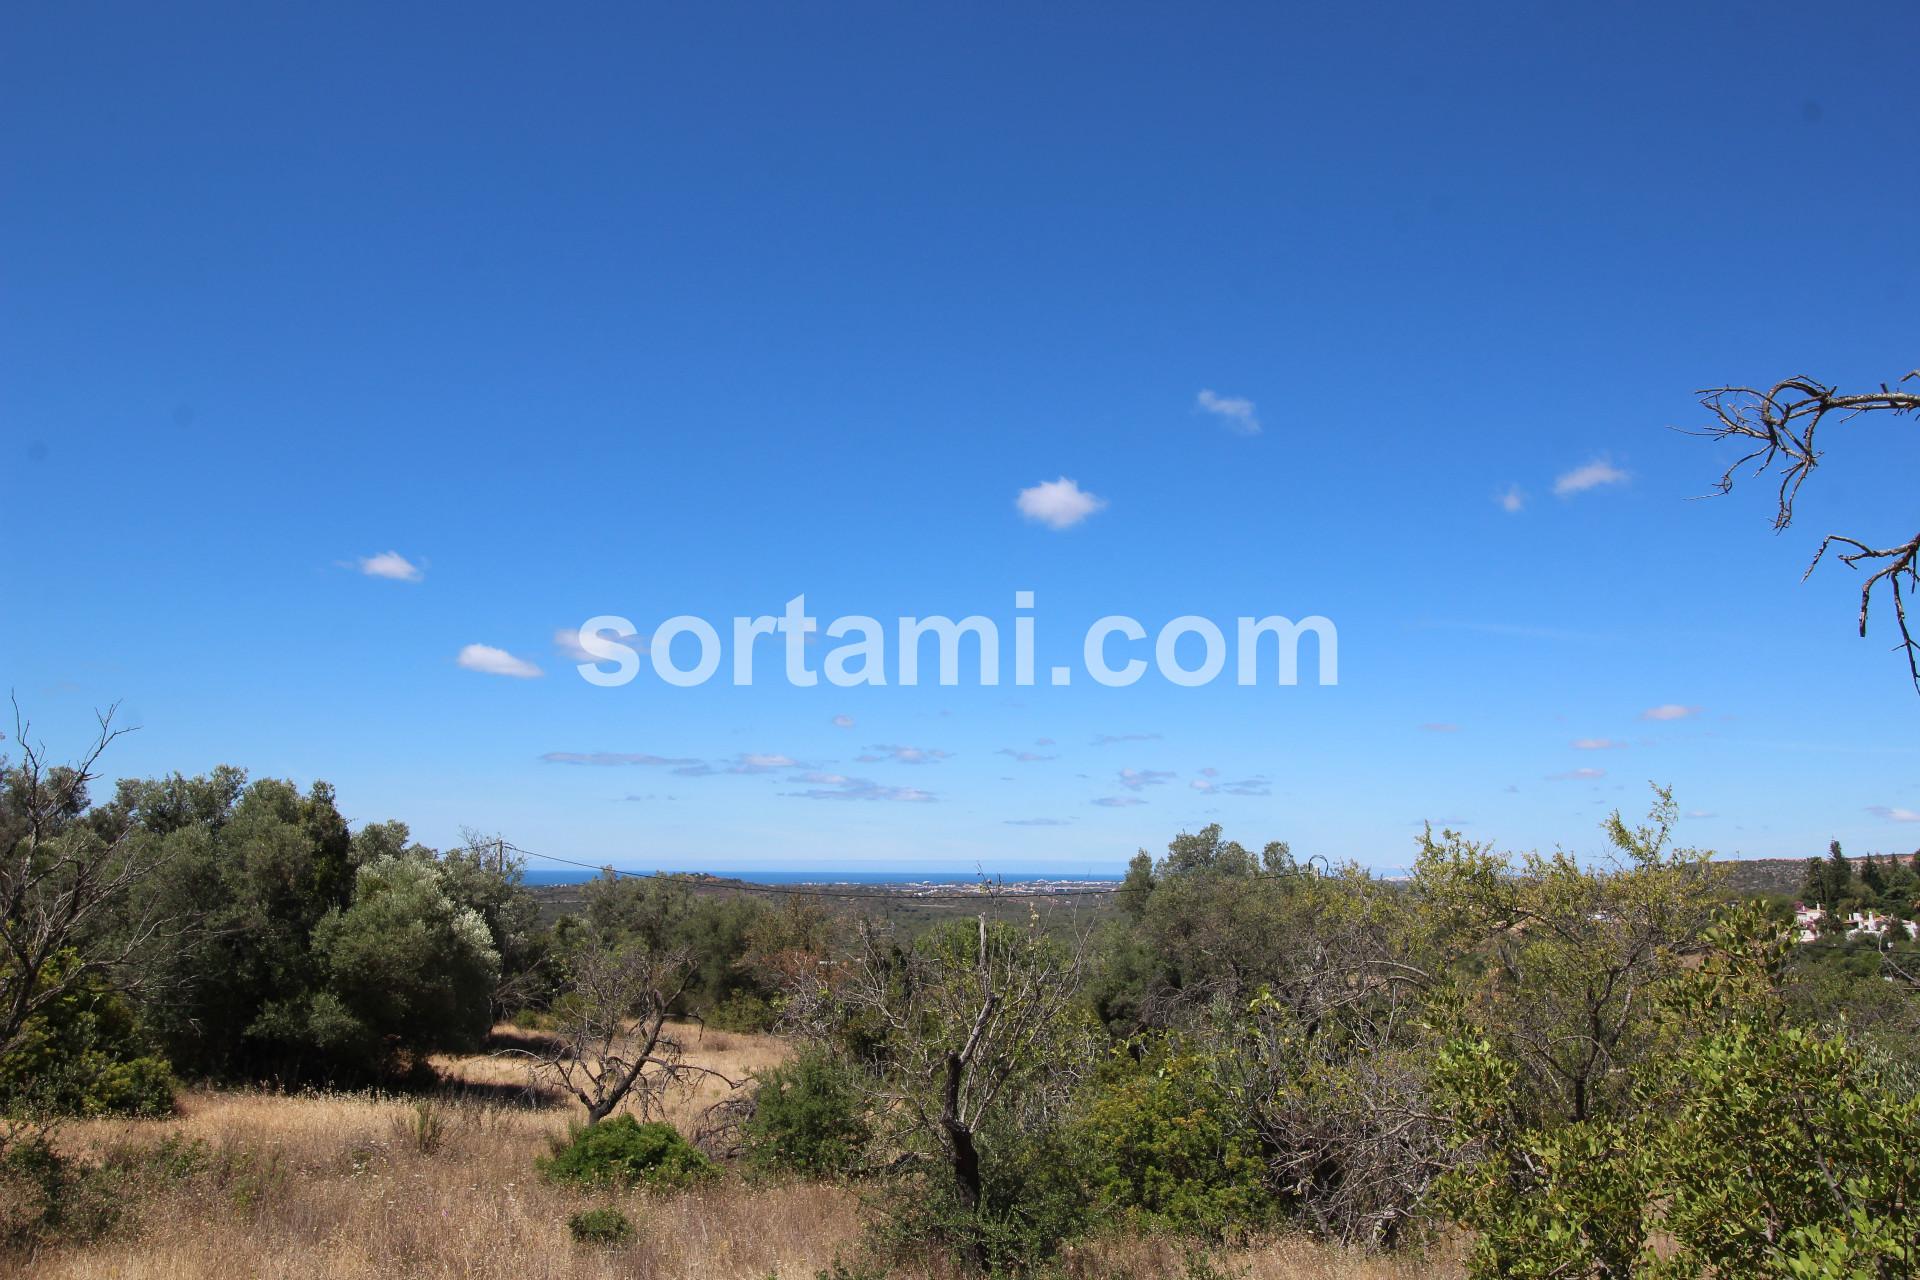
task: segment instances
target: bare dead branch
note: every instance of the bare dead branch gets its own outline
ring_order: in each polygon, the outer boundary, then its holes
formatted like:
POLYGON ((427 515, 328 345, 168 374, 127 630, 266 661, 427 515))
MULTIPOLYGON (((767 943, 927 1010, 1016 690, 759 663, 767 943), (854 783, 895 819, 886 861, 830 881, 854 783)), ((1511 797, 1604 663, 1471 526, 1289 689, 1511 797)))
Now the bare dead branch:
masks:
MULTIPOLYGON (((1716 440, 1732 440, 1746 448, 1714 484, 1717 494, 1728 493, 1743 469, 1756 477, 1780 467, 1774 528, 1779 531, 1790 527, 1801 487, 1821 460, 1815 433, 1831 414, 1844 422, 1867 412, 1899 416, 1920 409, 1920 395, 1882 383, 1877 391, 1846 394, 1806 376, 1786 379, 1765 390, 1741 386, 1725 386, 1697 392, 1714 420, 1704 428, 1686 432, 1716 440)), ((1806 572, 1811 573, 1834 542, 1857 549, 1836 557, 1851 568, 1861 568, 1863 562, 1880 564, 1863 583, 1858 632, 1864 638, 1873 592, 1883 586, 1892 599, 1895 625, 1916 691, 1920 691, 1920 645, 1906 617, 1905 594, 1920 587, 1914 556, 1920 539, 1878 550, 1851 536, 1831 535, 1824 540, 1806 572)), ((1905 374, 1899 385, 1920 379, 1920 369, 1905 374)))
POLYGON ((92 809, 88 788, 102 776, 100 762, 110 747, 130 730, 113 725, 117 706, 96 714, 97 733, 74 764, 53 766, 14 698, 15 739, 21 757, 16 761, 0 760, 0 944, 0 1055, 15 1043, 35 1014, 89 983, 105 979, 125 988, 137 981, 128 961, 167 924, 150 907, 132 919, 113 920, 134 886, 156 873, 167 859, 160 842, 138 839, 131 816, 114 808, 92 809))

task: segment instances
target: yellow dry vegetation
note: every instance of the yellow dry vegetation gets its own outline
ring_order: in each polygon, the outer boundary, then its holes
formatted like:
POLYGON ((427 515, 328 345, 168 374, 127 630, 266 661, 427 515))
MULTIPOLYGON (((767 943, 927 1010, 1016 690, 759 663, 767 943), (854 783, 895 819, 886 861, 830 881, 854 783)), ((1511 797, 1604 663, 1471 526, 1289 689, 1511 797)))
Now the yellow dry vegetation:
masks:
MULTIPOLYGON (((534 1175, 534 1160, 581 1115, 573 1103, 520 1097, 529 1075, 525 1061, 509 1055, 436 1060, 443 1075, 471 1086, 466 1095, 435 1100, 426 1142, 417 1099, 346 1093, 299 1094, 198 1090, 183 1095, 179 1115, 161 1121, 101 1120, 71 1123, 58 1133, 62 1148, 97 1158, 194 1142, 204 1144, 187 1171, 129 1182, 141 1189, 120 1227, 101 1239, 0 1261, 0 1270, 39 1280, 222 1280, 238 1277, 332 1280, 770 1280, 811 1280, 838 1260, 855 1261, 862 1231, 858 1190, 821 1183, 768 1183, 735 1177, 683 1194, 587 1193, 550 1186, 534 1175), (609 1248, 577 1245, 566 1226, 570 1214, 601 1205, 619 1206, 638 1229, 633 1242, 609 1248)), ((1214 1254, 1219 1273, 1254 1280, 1403 1280, 1458 1274, 1452 1265, 1379 1258, 1295 1238, 1214 1254)), ((1190 1260, 1176 1244, 1117 1238, 1075 1249, 1065 1264, 1070 1277, 1183 1277, 1190 1260)), ((776 1037, 688 1029, 688 1058, 738 1081, 778 1063, 788 1050, 776 1037)), ((664 1116, 688 1131, 727 1089, 707 1076, 665 1098, 664 1116)), ((945 1280, 953 1273, 932 1259, 895 1270, 900 1277, 945 1280)))

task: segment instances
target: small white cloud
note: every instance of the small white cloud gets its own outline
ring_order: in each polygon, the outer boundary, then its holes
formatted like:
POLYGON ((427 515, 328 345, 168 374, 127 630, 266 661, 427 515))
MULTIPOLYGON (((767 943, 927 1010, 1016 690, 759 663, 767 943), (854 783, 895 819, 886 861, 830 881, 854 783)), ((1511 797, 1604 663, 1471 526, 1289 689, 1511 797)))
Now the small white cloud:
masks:
POLYGON ((543 673, 537 666, 502 649, 482 644, 469 644, 462 648, 457 657, 459 667, 483 673, 520 678, 539 677, 543 673))
POLYGON ((1203 389, 1198 394, 1196 402, 1200 409, 1221 419, 1231 430, 1244 435, 1261 434, 1262 428, 1257 417, 1254 402, 1242 397, 1222 396, 1209 389, 1203 389))
POLYGON ((1055 760, 1057 756, 1012 748, 1001 748, 995 753, 1008 756, 1022 763, 1045 762, 1055 760))
POLYGON ((424 571, 395 550, 357 559, 358 570, 364 575, 397 581, 418 582, 424 579, 424 571))
POLYGON ((1459 731, 1459 725, 1449 722, 1428 722, 1419 726, 1423 731, 1437 733, 1454 733, 1459 731))
POLYGON ((1598 458, 1582 466, 1562 474, 1555 479, 1554 492, 1556 496, 1564 497, 1604 486, 1626 483, 1630 477, 1628 472, 1615 467, 1605 458, 1598 458))
POLYGON ((925 748, 908 745, 888 744, 877 744, 869 748, 869 752, 880 753, 856 757, 860 762, 871 763, 887 761, 905 764, 918 764, 937 763, 951 757, 951 753, 941 749, 925 748))
POLYGON ((1510 514, 1521 512, 1525 505, 1525 495, 1518 485, 1512 485, 1502 494, 1497 497, 1497 501, 1504 511, 1510 514))
POLYGON ((1137 770, 1129 768, 1122 768, 1118 775, 1119 784, 1130 790, 1137 791, 1149 786, 1162 785, 1176 776, 1173 772, 1154 770, 1137 770))
MULTIPOLYGON (((559 628, 554 631, 553 641, 556 651, 571 661, 582 663, 595 663, 604 660, 588 652, 580 643, 580 634, 576 628, 559 628)), ((647 641, 641 636, 617 636, 609 631, 599 632, 642 654, 649 652, 647 641)))
POLYGON ((1870 806, 1867 811, 1875 816, 1888 820, 1899 822, 1920 822, 1920 812, 1900 807, 1876 806, 1870 806))
POLYGON ((1688 819, 1711 819, 1718 815, 1712 811, 1698 810, 1687 810, 1683 816, 1688 819))
POLYGON ((1571 746, 1576 750, 1594 750, 1623 749, 1628 745, 1623 742, 1606 738, 1582 738, 1572 741, 1571 746))
POLYGON ((622 766, 667 766, 682 767, 700 764, 697 759, 661 757, 650 753, 566 752, 545 752, 540 758, 543 762, 560 764, 609 767, 622 766))
POLYGON ((803 791, 782 793, 792 797, 815 800, 927 803, 936 801, 934 794, 915 788, 882 785, 868 779, 829 774, 808 774, 795 780, 799 782, 816 784, 803 791))
POLYGON ((1070 478, 1063 477, 1053 482, 1044 482, 1020 491, 1015 502, 1019 511, 1028 519, 1058 530, 1073 526, 1106 506, 1106 500, 1083 490, 1070 478))
POLYGON ((1049 818, 1028 818, 1024 819, 1012 819, 1004 820, 1004 825, 1039 827, 1070 825, 1068 820, 1049 818))
POLYGON ((1688 718, 1696 715, 1703 711, 1701 707, 1676 704, 1664 704, 1647 709, 1641 714, 1640 719, 1651 721, 1672 721, 1688 718))
POLYGON ((834 727, 842 729, 849 729, 855 726, 855 721, 852 716, 844 714, 834 715, 831 722, 834 727))
POLYGON ((1138 796, 1113 796, 1094 799, 1091 803, 1097 806, 1113 808, 1131 807, 1147 804, 1145 800, 1138 796))
POLYGON ((1548 780, 1559 780, 1570 781, 1599 779, 1606 776, 1605 770, 1596 768, 1580 768, 1566 772, 1548 775, 1548 780))
POLYGON ((800 762, 784 754, 770 753, 746 753, 737 757, 735 762, 728 767, 728 772, 742 774, 763 773, 779 769, 798 768, 804 767, 800 762))

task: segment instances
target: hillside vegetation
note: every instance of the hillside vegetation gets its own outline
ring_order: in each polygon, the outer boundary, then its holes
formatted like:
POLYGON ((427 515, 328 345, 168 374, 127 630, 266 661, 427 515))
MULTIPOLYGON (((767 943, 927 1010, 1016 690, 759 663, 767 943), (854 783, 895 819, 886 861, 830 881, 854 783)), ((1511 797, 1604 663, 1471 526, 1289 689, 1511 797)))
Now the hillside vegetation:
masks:
POLYGON ((102 803, 87 794, 97 753, 75 770, 16 762, 1 787, 0 1242, 14 1268, 39 1275, 1058 1276, 1898 1276, 1920 1269, 1920 1090, 1912 913, 1920 876, 1910 859, 1826 857, 1800 869, 1831 909, 1809 944, 1787 905, 1737 891, 1707 853, 1676 845, 1672 799, 1658 793, 1646 822, 1608 821, 1609 863, 1503 852, 1448 832, 1427 832, 1409 881, 1297 860, 1282 841, 1251 851, 1212 826, 1139 856, 1102 911, 1034 897, 934 919, 866 914, 863 899, 758 898, 667 879, 598 878, 547 923, 501 843, 476 836, 450 852, 421 847, 397 821, 348 828, 329 789, 216 773, 126 782, 102 803))

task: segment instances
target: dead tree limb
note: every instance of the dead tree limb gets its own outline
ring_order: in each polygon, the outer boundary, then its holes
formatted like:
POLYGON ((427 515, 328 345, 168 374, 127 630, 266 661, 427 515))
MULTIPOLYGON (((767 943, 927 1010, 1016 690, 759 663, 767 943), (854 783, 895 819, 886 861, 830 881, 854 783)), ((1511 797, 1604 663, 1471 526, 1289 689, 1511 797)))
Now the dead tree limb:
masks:
MULTIPOLYGON (((1785 379, 1766 389, 1729 385, 1697 392, 1714 421, 1688 433, 1716 440, 1731 440, 1745 448, 1714 485, 1718 494, 1728 493, 1743 469, 1757 477, 1778 468, 1781 475, 1773 527, 1782 531, 1791 525, 1800 489, 1822 458, 1816 433, 1831 415, 1843 423, 1868 412, 1899 416, 1920 409, 1920 394, 1883 383, 1876 391, 1843 394, 1833 387, 1804 376, 1785 379)), ((1875 589, 1882 588, 1891 596, 1895 627, 1916 691, 1920 691, 1920 645, 1906 615, 1906 593, 1920 591, 1920 535, 1896 546, 1877 548, 1852 536, 1833 534, 1823 540, 1806 573, 1810 574, 1834 543, 1856 549, 1835 557, 1850 568, 1871 570, 1863 584, 1857 630, 1866 636, 1869 609, 1875 589)), ((1920 379, 1920 369, 1902 377, 1899 387, 1920 379)))

